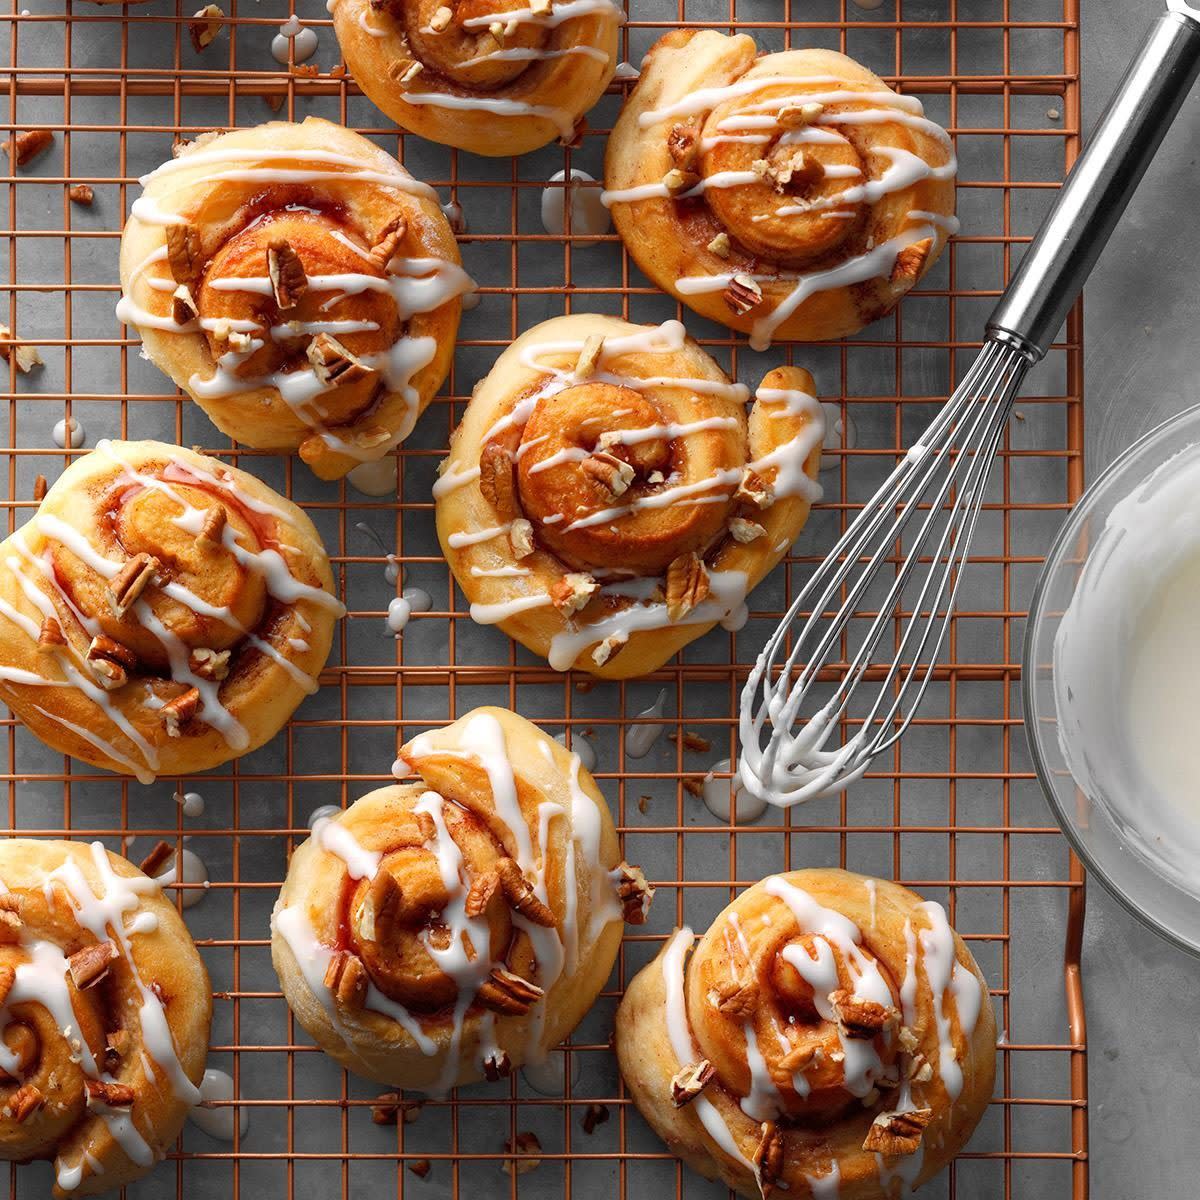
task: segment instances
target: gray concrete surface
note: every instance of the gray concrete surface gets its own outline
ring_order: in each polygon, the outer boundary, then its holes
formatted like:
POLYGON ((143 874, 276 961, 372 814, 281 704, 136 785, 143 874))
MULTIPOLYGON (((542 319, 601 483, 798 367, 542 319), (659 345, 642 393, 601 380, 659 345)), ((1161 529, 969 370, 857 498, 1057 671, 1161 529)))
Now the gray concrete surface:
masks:
MULTIPOLYGON (((1141 1197, 1179 1198, 1196 1195, 1200 1149, 1189 1104, 1200 1065, 1200 1002, 1195 985, 1200 964, 1147 932, 1094 882, 1090 888, 1084 962, 1090 1039, 1092 1191, 1097 1200, 1134 1200, 1141 1197)), ((1141 433, 1200 400, 1200 339, 1195 335, 1200 299, 1200 223, 1196 220, 1200 165, 1200 90, 1187 102, 1085 292, 1087 465, 1090 479, 1141 433)), ((1158 0, 1084 0, 1083 24, 1085 130, 1100 112, 1138 38, 1160 7, 1158 0)))

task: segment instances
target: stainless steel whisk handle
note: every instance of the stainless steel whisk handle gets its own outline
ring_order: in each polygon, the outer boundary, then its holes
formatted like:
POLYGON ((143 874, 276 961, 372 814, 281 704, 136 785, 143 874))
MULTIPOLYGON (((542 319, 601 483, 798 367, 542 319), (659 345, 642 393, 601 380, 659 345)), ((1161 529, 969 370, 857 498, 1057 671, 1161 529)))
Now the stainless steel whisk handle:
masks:
POLYGON ((1178 3, 1178 11, 1167 11, 1157 20, 1125 75, 1058 196, 1052 210, 1020 262, 986 327, 989 336, 1019 346, 1034 362, 1043 358, 1200 71, 1200 13, 1178 3))

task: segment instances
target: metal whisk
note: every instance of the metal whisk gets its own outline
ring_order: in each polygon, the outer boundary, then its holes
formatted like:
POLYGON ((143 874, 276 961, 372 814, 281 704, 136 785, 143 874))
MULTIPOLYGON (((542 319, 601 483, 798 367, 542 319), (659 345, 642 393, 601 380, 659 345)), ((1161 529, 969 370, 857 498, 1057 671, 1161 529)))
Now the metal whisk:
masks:
POLYGON ((1174 0, 1155 24, 988 321, 983 349, 938 417, 901 460, 801 590, 750 672, 740 703, 741 783, 750 792, 783 808, 845 787, 903 735, 924 695, 944 642, 991 467, 1017 391, 1029 369, 1042 359, 1200 70, 1200 10, 1174 0), (831 697, 811 713, 814 688, 842 653, 843 642, 854 645, 831 697), (894 576, 872 612, 861 613, 864 596, 883 587, 882 570, 898 558, 894 576), (885 630, 899 626, 899 640, 889 666, 875 661, 885 630), (858 731, 831 750, 826 745, 847 714, 858 731), (868 679, 878 688, 863 697, 868 679))

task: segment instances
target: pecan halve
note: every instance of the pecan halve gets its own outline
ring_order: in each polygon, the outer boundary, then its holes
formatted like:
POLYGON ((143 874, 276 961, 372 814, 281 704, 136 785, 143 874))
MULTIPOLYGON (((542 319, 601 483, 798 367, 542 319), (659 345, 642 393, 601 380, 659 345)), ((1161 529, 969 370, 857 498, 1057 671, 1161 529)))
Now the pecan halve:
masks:
POLYGON ((365 1001, 368 981, 367 972, 361 959, 347 951, 338 951, 329 961, 324 978, 324 984, 332 992, 341 1006, 351 1010, 361 1009, 365 1001))
POLYGON ((109 580, 107 591, 110 605, 117 616, 122 616, 153 580, 156 573, 160 568, 159 560, 142 551, 126 561, 118 572, 109 580))
POLYGON ((701 1093, 715 1075, 715 1066, 707 1059, 702 1059, 697 1062, 687 1065, 674 1075, 671 1081, 671 1103, 677 1108, 687 1105, 701 1093))
POLYGON ((516 511, 516 502, 514 480, 514 466, 512 456, 505 447, 496 442, 488 442, 482 449, 479 462, 480 473, 479 484, 483 496, 498 514, 506 517, 516 511))
POLYGON ((606 492, 609 499, 615 499, 625 494, 634 481, 635 473, 633 466, 607 451, 596 450, 582 462, 581 467, 584 474, 606 492))
POLYGON ((39 631, 38 646, 40 650, 48 650, 57 647, 64 647, 68 644, 58 619, 52 616, 46 616, 39 631))
POLYGON ((42 1108, 46 1104, 46 1099, 41 1090, 30 1082, 20 1087, 9 1100, 8 1107, 12 1116, 18 1123, 22 1123, 42 1108))
POLYGON ((533 886, 524 875, 519 866, 512 858, 504 857, 497 864, 499 883, 508 902, 515 911, 536 925, 551 928, 557 924, 553 911, 537 896, 533 886))
POLYGON ((228 514, 223 504, 218 504, 209 508, 205 513, 200 531, 197 537, 197 542, 202 545, 215 547, 221 545, 223 538, 223 532, 228 520, 228 514))
POLYGON ((704 563, 694 551, 674 559, 669 565, 666 580, 666 602, 668 618, 672 621, 680 620, 698 606, 709 594, 710 589, 708 573, 704 563))
POLYGON ((78 989, 83 990, 101 981, 108 973, 111 963, 118 958, 118 949, 111 939, 82 948, 68 958, 68 968, 73 981, 78 989))
POLYGON ((500 889, 500 875, 497 868, 493 867, 476 874, 472 879, 464 904, 465 915, 471 918, 479 917, 485 912, 492 899, 500 889))
POLYGON ((863 1143, 863 1149, 891 1156, 909 1155, 915 1153, 920 1145, 925 1128, 930 1124, 933 1114, 931 1107, 904 1111, 891 1111, 880 1113, 870 1127, 863 1143))
POLYGON ((738 1017, 745 1017, 752 1014, 758 1003, 758 989, 754 982, 739 983, 735 980, 728 980, 715 985, 708 994, 709 1001, 723 1014, 738 1017))
POLYGON ((101 1080, 85 1079, 84 1081, 87 1091, 87 1107, 92 1108, 104 1108, 111 1109, 132 1107, 136 1098, 134 1090, 130 1085, 101 1080))
POLYGON ((407 230, 407 219, 403 213, 396 213, 384 226, 371 250, 371 254, 381 270, 386 270, 400 243, 405 237, 407 230))
POLYGON ((501 1014, 519 1016, 526 1014, 535 1002, 544 995, 543 989, 502 966, 494 967, 489 977, 480 988, 477 995, 478 1000, 486 1007, 501 1014))
POLYGON ((301 259, 296 251, 286 239, 274 239, 268 244, 267 255, 268 273, 275 301, 280 309, 293 308, 308 290, 308 279, 301 259))
POLYGON ((767 1200, 781 1177, 784 1164, 784 1136, 773 1121, 763 1122, 760 1128, 760 1138, 752 1159, 763 1200, 767 1200))
POLYGON ((194 224, 186 223, 165 226, 165 235, 168 254, 168 263, 171 273, 177 284, 193 285, 199 277, 203 264, 201 240, 198 228, 194 224))
POLYGON ((837 989, 829 995, 829 1001, 835 1011, 839 1025, 850 1039, 871 1040, 895 1019, 895 1010, 856 994, 846 989, 837 989))
POLYGON ((377 373, 375 369, 357 357, 329 333, 319 333, 308 345, 306 355, 318 380, 324 387, 331 388, 357 382, 377 373))
POLYGON ((181 737, 184 730, 197 716, 201 700, 199 690, 195 687, 190 687, 183 693, 163 705, 161 710, 169 737, 181 737))
POLYGON ((641 868, 623 861, 614 872, 617 894, 622 903, 622 918, 627 924, 640 925, 645 923, 655 890, 654 886, 650 884, 641 868))

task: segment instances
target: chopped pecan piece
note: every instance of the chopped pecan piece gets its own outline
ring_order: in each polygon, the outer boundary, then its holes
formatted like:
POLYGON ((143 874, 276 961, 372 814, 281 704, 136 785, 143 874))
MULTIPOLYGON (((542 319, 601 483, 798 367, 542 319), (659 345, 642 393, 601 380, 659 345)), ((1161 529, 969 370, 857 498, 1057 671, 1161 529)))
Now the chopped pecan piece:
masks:
POLYGON ((671 169, 664 175, 662 182, 671 198, 677 198, 694 188, 700 181, 700 177, 694 171, 681 169, 677 167, 671 169))
POLYGON ((674 1075, 671 1081, 671 1103, 677 1108, 687 1105, 701 1093, 715 1075, 715 1068, 709 1060, 703 1059, 684 1067, 674 1075))
POLYGON ((197 687, 192 687, 162 706, 161 710, 169 737, 181 737, 183 731, 196 716, 199 710, 201 697, 197 687))
POLYGON ((735 314, 744 315, 762 303, 763 295, 761 287, 753 277, 744 273, 737 273, 733 278, 723 293, 726 304, 735 314))
POLYGON ((111 963, 118 958, 118 950, 113 941, 107 940, 86 947, 72 954, 68 960, 68 967, 73 981, 78 989, 83 990, 101 981, 108 973, 111 963))
POLYGON ((38 645, 40 649, 47 650, 56 647, 63 647, 67 646, 67 640, 57 619, 48 615, 43 621, 39 632, 38 645))
POLYGON ((428 1176, 431 1170, 431 1163, 429 1159, 418 1159, 412 1161, 408 1164, 408 1168, 413 1174, 422 1179, 428 1176))
POLYGON ((151 583, 160 566, 158 560, 149 554, 142 552, 127 560, 120 570, 108 583, 108 596, 110 605, 115 615, 122 616, 126 611, 140 596, 147 585, 151 583))
POLYGON ((202 525, 197 538, 198 544, 206 546, 219 546, 223 539, 223 532, 228 520, 228 512, 222 504, 216 504, 205 512, 202 525))
POLYGON ((399 1092, 382 1093, 371 1110, 373 1122, 380 1125, 394 1123, 401 1118, 405 1124, 414 1123, 424 1105, 424 1100, 405 1100, 399 1092))
POLYGON ((274 239, 269 243, 267 253, 268 273, 275 301, 280 309, 289 309, 294 307, 308 290, 308 279, 302 262, 298 254, 286 239, 274 239))
POLYGON ((44 365, 40 354, 36 348, 16 341, 7 325, 0 324, 0 357, 6 361, 15 360, 18 370, 22 373, 29 373, 34 367, 44 365))
POLYGON ((406 86, 414 81, 423 70, 422 63, 409 59, 401 59, 391 65, 388 69, 388 73, 402 86, 406 86))
POLYGON ((802 1045, 794 1048, 786 1053, 779 1061, 780 1068, 791 1074, 802 1073, 810 1066, 820 1061, 821 1053, 820 1046, 802 1045))
POLYGON ((94 190, 91 185, 84 183, 77 183, 68 188, 68 197, 73 202, 85 206, 92 206, 94 199, 94 190))
POLYGON ((484 912, 501 887, 500 875, 498 869, 494 867, 480 872, 473 877, 464 904, 465 914, 470 918, 480 917, 484 912))
POLYGON ((898 1031, 897 1037, 900 1048, 905 1052, 911 1054, 916 1051, 920 1043, 918 1038, 912 1028, 906 1025, 901 1025, 898 1031))
POLYGON ((903 249, 897 256, 890 278, 891 284, 910 288, 920 277, 933 245, 933 238, 926 238, 903 249))
MULTIPOLYGON (((53 143, 53 133, 47 129, 37 129, 15 133, 15 166, 23 166, 43 152, 53 143)), ((13 144, 5 136, 3 145, 6 154, 13 155, 13 144)))
POLYGON ((710 740, 691 730, 684 730, 680 735, 673 732, 668 735, 671 740, 678 740, 686 750, 694 752, 706 752, 710 750, 712 745, 710 740))
POLYGON ((634 468, 629 463, 606 451, 596 450, 581 463, 583 473, 597 484, 614 500, 628 491, 635 477, 634 468))
POLYGON ((574 379, 580 380, 592 377, 601 359, 603 351, 604 339, 602 335, 589 335, 585 340, 579 353, 574 371, 574 379))
POLYGON ((877 1152, 887 1156, 903 1156, 915 1153, 919 1148, 925 1128, 930 1124, 934 1113, 930 1107, 901 1112, 891 1111, 880 1113, 872 1124, 863 1143, 863 1150, 877 1152))
POLYGON ((532 525, 526 518, 518 518, 511 523, 509 538, 515 557, 520 560, 530 556, 534 550, 532 525))
POLYGON ((20 1087, 12 1096, 9 1101, 8 1107, 14 1120, 21 1124, 42 1108, 46 1104, 46 1099, 38 1087, 27 1083, 20 1087))
POLYGON ((3 1005, 15 981, 15 970, 11 965, 4 964, 0 966, 0 1005, 3 1005))
POLYGON ((733 497, 734 505, 745 509, 751 508, 761 510, 770 507, 774 500, 774 494, 771 485, 750 468, 746 468, 733 497))
POLYGON ((646 921, 655 889, 648 881, 642 869, 623 861, 616 869, 614 873, 617 894, 622 903, 623 920, 628 924, 641 925, 646 921))
POLYGON ((675 167, 684 171, 692 171, 696 166, 699 156, 700 148, 696 124, 676 123, 670 131, 667 140, 667 147, 675 167))
POLYGON ((128 1030, 122 1028, 109 1032, 106 1036, 106 1043, 103 1056, 104 1069, 112 1074, 118 1069, 122 1060, 128 1052, 130 1041, 130 1036, 128 1030))
POLYGON ((101 634, 93 638, 89 646, 86 657, 101 685, 107 690, 114 690, 123 686, 128 682, 128 672, 137 665, 136 655, 133 651, 105 635, 101 634))
POLYGON ((548 15, 552 10, 552 0, 531 0, 530 5, 530 11, 535 15, 548 15))
POLYGON ((703 562, 694 551, 676 558, 668 567, 666 582, 666 602, 668 619, 672 621, 679 621, 705 600, 710 590, 708 572, 703 562))
POLYGON ((708 1001, 722 1013, 736 1017, 745 1017, 752 1014, 758 1002, 758 989, 752 981, 741 985, 736 980, 727 980, 713 987, 708 994, 708 1001))
POLYGON ((87 1091, 87 1107, 93 1109, 101 1108, 106 1109, 129 1108, 134 1104, 136 1096, 133 1088, 129 1085, 101 1080, 85 1079, 85 1084, 87 1091))
POLYGON ((166 840, 159 840, 150 852, 141 862, 138 868, 146 875, 152 877, 159 873, 161 869, 174 855, 174 848, 166 840))
POLYGON ((488 1081, 494 1082, 509 1076, 512 1070, 512 1064, 509 1056, 503 1049, 494 1049, 487 1054, 483 1061, 483 1066, 485 1077, 488 1081))
POLYGON ((722 231, 715 236, 707 245, 707 249, 719 258, 726 259, 730 256, 731 250, 731 242, 729 236, 726 232, 722 231))
POLYGON ((192 16, 187 26, 194 50, 198 54, 214 41, 220 31, 225 14, 219 6, 210 2, 192 16))
POLYGON ((588 574, 579 572, 569 572, 554 583, 550 590, 551 598, 555 607, 566 616, 571 616, 585 607, 599 587, 598 583, 588 574))
POLYGON ((335 387, 356 382, 376 373, 374 369, 358 358, 339 341, 328 333, 321 333, 310 342, 307 349, 307 357, 319 381, 326 387, 335 387))
POLYGON ((330 961, 324 977, 324 984, 335 996, 339 1005, 351 1010, 361 1009, 365 1000, 368 981, 367 972, 361 960, 355 955, 346 951, 338 951, 330 961))
POLYGON ((830 994, 829 1000, 835 1011, 839 1025, 850 1039, 869 1040, 878 1034, 895 1019, 895 1010, 871 1000, 861 997, 846 989, 838 989, 830 994))
POLYGON ((32 495, 33 501, 38 502, 45 498, 48 488, 48 484, 45 476, 39 473, 35 478, 32 495))
POLYGON ((502 1169, 511 1175, 522 1175, 534 1170, 540 1165, 540 1158, 534 1157, 541 1149, 540 1141, 534 1133, 527 1131, 517 1133, 515 1139, 505 1142, 505 1150, 523 1157, 504 1160, 502 1169))
POLYGON ((602 666, 628 642, 628 633, 620 632, 606 637, 593 649, 591 657, 596 666, 602 666))
POLYGON ((544 995, 543 989, 501 966, 496 966, 479 990, 477 999, 486 1007, 501 1014, 518 1016, 526 1014, 534 1003, 544 995))
POLYGON ((777 120, 780 127, 786 130, 792 130, 805 127, 813 123, 821 114, 824 110, 824 105, 818 102, 810 102, 801 104, 787 104, 781 108, 777 115, 777 120))
POLYGON ((198 307, 188 284, 180 283, 172 294, 172 319, 176 325, 185 326, 195 319, 198 314, 198 307))
POLYGON ((0 895, 0 944, 15 944, 19 941, 21 929, 20 902, 19 897, 13 894, 0 895))
POLYGON ((217 682, 223 681, 228 676, 231 650, 218 650, 202 647, 191 650, 189 657, 189 669, 196 675, 204 679, 217 682))
POLYGON ((533 886, 524 875, 519 866, 513 859, 506 857, 498 861, 497 868, 500 885, 509 904, 518 913, 536 925, 552 928, 557 924, 554 913, 536 894, 533 886))
POLYGON ((434 33, 438 33, 443 32, 451 23, 453 16, 452 10, 448 7, 444 6, 440 6, 435 12, 430 21, 430 27, 434 33))
POLYGON ((610 1111, 606 1105, 594 1102, 589 1104, 584 1113, 581 1123, 583 1129, 586 1134, 591 1135, 598 1126, 607 1122, 610 1118, 610 1111))
POLYGON ((730 521, 729 530, 733 539, 740 544, 748 544, 764 536, 766 532, 764 526, 756 522, 740 517, 733 517, 730 521))
POLYGON ((494 442, 488 442, 483 448, 480 455, 480 489, 485 499, 500 514, 507 515, 515 510, 515 493, 513 475, 513 459, 506 447, 494 442))
POLYGON ((196 226, 189 223, 180 225, 169 225, 164 228, 168 254, 168 262, 172 275, 176 282, 192 286, 196 281, 203 265, 200 233, 196 226))
POLYGON ((378 872, 373 880, 359 914, 359 934, 369 941, 376 941, 394 921, 400 909, 403 899, 402 887, 392 873, 385 869, 378 872))
POLYGON ((768 1121, 761 1125, 759 1142, 753 1155, 753 1160, 761 1194, 764 1200, 770 1196, 781 1177, 784 1164, 784 1143, 782 1131, 777 1128, 774 1122, 768 1121))
POLYGON ((371 249, 371 254, 380 268, 385 271, 407 231, 407 219, 403 213, 398 213, 390 219, 380 232, 378 239, 371 249))

